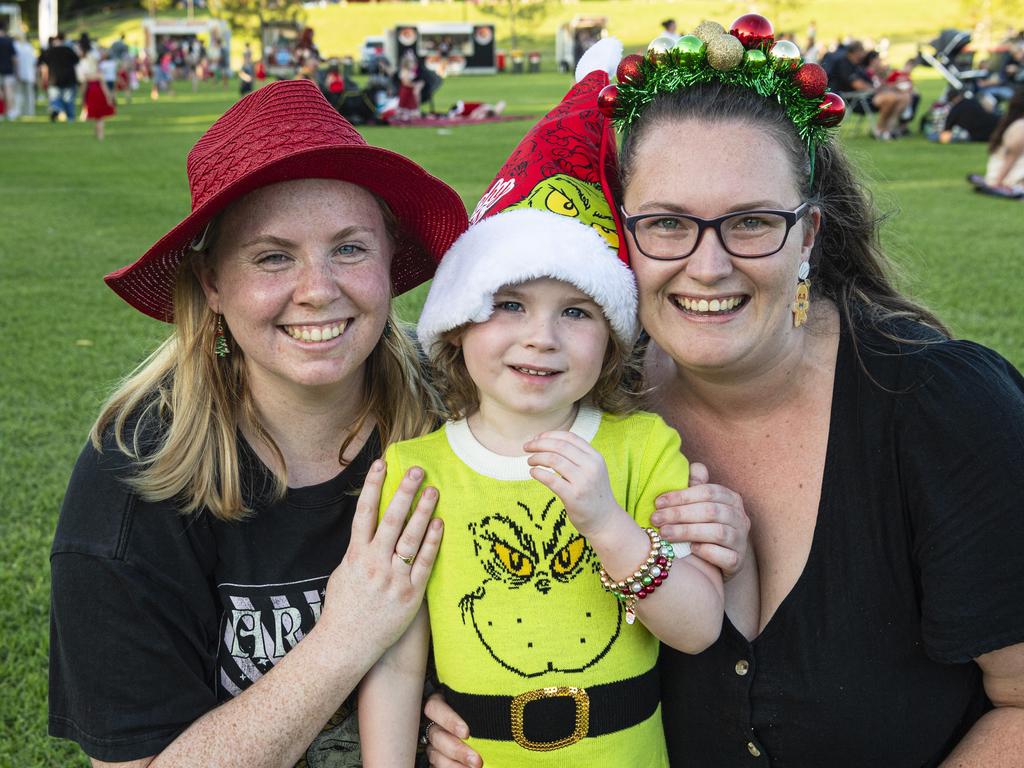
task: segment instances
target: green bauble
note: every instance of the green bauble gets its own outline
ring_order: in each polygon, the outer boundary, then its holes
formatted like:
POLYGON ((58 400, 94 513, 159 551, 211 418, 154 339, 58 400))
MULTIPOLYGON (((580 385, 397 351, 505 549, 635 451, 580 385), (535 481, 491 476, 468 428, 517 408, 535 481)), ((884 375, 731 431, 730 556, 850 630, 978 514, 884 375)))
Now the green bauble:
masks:
POLYGON ((671 51, 682 65, 692 67, 698 64, 703 60, 706 50, 705 42, 695 35, 684 35, 677 42, 671 51))
POLYGON ((719 71, 725 71, 733 69, 738 66, 743 60, 745 50, 743 45, 737 38, 730 34, 722 34, 712 40, 707 47, 707 56, 709 65, 719 71))
POLYGON ((711 21, 705 21, 698 25, 692 34, 702 40, 706 44, 716 37, 726 33, 725 28, 717 22, 711 21))
POLYGON ((767 64, 767 57, 763 50, 759 49, 748 49, 744 55, 744 64, 748 71, 753 72, 760 72, 767 64))

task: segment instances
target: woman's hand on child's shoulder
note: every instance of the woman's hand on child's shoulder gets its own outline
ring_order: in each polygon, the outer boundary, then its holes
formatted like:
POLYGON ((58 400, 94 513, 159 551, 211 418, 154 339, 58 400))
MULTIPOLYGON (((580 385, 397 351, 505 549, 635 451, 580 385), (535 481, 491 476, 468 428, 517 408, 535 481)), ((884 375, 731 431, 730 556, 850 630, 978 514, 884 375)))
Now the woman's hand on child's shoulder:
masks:
POLYGON ((745 511, 742 498, 730 489, 709 482, 708 470, 703 464, 693 463, 690 468, 690 488, 663 494, 656 501, 656 509, 651 519, 652 524, 658 527, 663 538, 675 542, 690 542, 693 553, 722 571, 724 579, 728 580, 741 571, 747 557, 750 521, 745 511))
POLYGON ((407 471, 379 523, 377 518, 386 471, 384 460, 376 460, 368 473, 356 505, 349 547, 342 561, 328 580, 324 610, 316 627, 322 632, 335 632, 350 638, 354 621, 361 640, 382 651, 390 646, 401 636, 421 606, 426 584, 439 548, 443 529, 441 520, 432 517, 438 497, 437 489, 427 487, 416 501, 416 497, 424 478, 423 470, 415 467, 407 471))
POLYGON ((532 466, 531 475, 557 495, 562 502, 572 523, 583 536, 590 539, 613 520, 617 514, 625 514, 612 493, 607 467, 603 457, 582 437, 567 431, 553 431, 540 434, 523 446, 530 455, 527 462, 532 466))

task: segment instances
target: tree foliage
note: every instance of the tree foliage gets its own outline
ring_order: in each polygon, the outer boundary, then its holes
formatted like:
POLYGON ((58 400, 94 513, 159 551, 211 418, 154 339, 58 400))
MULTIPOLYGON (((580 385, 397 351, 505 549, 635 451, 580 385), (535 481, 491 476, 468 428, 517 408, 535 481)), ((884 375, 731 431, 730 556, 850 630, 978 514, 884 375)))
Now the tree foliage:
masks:
POLYGON ((234 31, 247 33, 254 37, 259 37, 260 29, 264 23, 272 21, 285 21, 300 22, 305 19, 305 13, 300 0, 208 0, 208 6, 212 16, 226 20, 234 31))
POLYGON ((987 48, 1002 41, 1006 34, 1019 26, 1019 22, 1024 6, 1023 0, 961 0, 960 6, 963 14, 971 23, 975 37, 975 45, 982 48, 987 48))
POLYGON ((518 48, 517 28, 528 32, 536 29, 544 19, 553 6, 559 5, 558 0, 489 0, 489 2, 481 2, 477 8, 484 14, 501 18, 508 22, 512 48, 518 48))

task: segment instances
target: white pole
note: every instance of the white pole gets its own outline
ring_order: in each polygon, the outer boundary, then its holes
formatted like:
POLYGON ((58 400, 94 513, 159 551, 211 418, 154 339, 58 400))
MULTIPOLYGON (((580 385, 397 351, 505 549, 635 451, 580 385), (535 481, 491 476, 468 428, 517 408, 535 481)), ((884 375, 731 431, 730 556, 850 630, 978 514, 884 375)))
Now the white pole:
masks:
POLYGON ((58 0, 39 0, 38 25, 38 34, 41 47, 45 47, 47 43, 48 39, 56 35, 58 30, 58 0))

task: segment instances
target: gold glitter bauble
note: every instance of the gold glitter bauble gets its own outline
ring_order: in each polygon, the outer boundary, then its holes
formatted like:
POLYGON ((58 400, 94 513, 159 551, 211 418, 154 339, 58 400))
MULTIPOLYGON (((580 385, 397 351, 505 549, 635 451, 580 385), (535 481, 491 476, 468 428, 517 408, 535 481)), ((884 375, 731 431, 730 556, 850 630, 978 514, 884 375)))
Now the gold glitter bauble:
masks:
POLYGON ((745 51, 743 44, 735 37, 730 34, 721 34, 707 43, 707 57, 709 65, 719 71, 731 70, 742 62, 745 51))
POLYGON ((696 27, 692 34, 705 42, 705 44, 709 44, 715 38, 726 33, 725 28, 717 22, 711 21, 704 21, 696 27))

